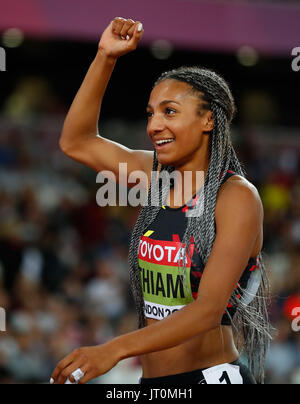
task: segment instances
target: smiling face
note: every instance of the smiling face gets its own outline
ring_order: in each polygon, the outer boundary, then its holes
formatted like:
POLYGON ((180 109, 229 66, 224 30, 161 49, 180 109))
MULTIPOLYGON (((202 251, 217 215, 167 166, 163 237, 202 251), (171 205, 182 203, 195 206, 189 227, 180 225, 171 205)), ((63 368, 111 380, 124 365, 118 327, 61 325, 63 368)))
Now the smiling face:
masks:
POLYGON ((189 84, 174 80, 166 79, 155 86, 152 90, 147 108, 148 121, 147 132, 156 150, 158 162, 165 165, 170 165, 182 170, 199 170, 204 169, 204 165, 208 165, 209 153, 209 133, 213 128, 212 112, 201 107, 201 102, 199 97, 189 84))

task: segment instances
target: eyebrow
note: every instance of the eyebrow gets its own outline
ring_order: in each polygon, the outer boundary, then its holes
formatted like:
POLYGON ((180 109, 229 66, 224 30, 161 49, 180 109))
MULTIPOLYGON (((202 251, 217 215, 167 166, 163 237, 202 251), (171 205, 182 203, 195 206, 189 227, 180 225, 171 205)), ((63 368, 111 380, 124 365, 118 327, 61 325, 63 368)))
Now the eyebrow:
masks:
MULTIPOLYGON (((165 100, 163 101, 158 105, 161 106, 171 103, 175 103, 179 105, 180 105, 180 103, 173 100, 165 100)), ((149 103, 146 108, 152 108, 152 107, 149 103)))

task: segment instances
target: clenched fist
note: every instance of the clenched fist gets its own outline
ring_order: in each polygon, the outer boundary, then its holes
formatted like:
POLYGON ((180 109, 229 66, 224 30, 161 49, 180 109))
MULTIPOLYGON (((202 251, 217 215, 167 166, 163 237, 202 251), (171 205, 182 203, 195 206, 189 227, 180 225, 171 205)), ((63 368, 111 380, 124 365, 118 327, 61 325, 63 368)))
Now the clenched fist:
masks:
POLYGON ((139 41, 142 37, 144 30, 141 22, 130 19, 125 19, 120 17, 116 17, 108 26, 103 33, 99 43, 99 50, 104 53, 108 56, 115 58, 117 58, 136 49, 139 41))

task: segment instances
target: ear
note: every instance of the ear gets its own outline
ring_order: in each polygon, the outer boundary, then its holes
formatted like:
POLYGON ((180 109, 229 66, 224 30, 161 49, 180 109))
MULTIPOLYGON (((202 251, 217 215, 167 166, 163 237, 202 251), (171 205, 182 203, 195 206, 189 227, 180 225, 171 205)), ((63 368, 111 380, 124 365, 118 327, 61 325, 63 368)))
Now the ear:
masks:
POLYGON ((204 126, 205 124, 205 131, 209 132, 213 130, 214 126, 214 121, 212 111, 207 111, 205 115, 204 126))

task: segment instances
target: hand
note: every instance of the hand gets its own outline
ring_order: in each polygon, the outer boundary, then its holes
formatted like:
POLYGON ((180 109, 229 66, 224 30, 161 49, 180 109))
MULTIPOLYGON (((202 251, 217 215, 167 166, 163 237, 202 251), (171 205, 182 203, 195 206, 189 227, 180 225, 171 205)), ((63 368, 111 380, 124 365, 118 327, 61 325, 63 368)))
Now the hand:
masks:
POLYGON ((108 56, 115 58, 117 58, 136 49, 137 45, 143 34, 143 29, 142 24, 138 21, 134 21, 130 19, 124 19, 120 17, 116 17, 110 24, 103 33, 100 41, 98 47, 100 51, 105 53, 108 56))
POLYGON ((110 342, 102 345, 89 347, 82 347, 75 350, 58 363, 51 376, 50 383, 64 384, 68 377, 71 383, 75 383, 74 377, 71 374, 79 367, 84 374, 83 378, 79 380, 78 384, 84 384, 90 380, 106 373, 118 363, 120 359, 116 356, 116 349, 110 346, 110 342))

